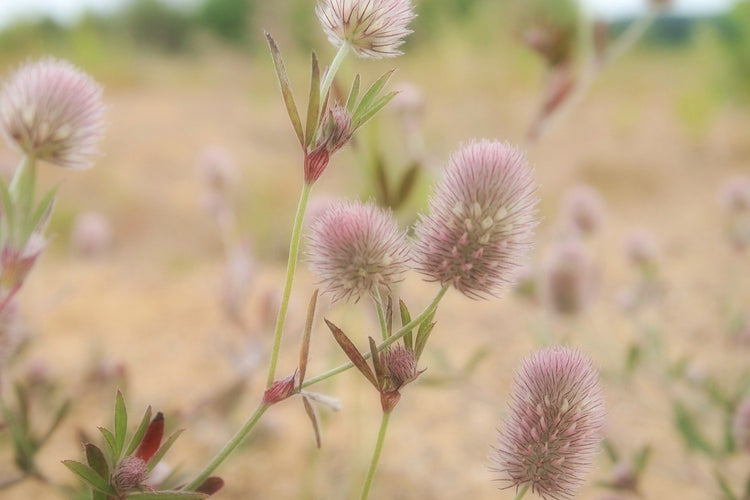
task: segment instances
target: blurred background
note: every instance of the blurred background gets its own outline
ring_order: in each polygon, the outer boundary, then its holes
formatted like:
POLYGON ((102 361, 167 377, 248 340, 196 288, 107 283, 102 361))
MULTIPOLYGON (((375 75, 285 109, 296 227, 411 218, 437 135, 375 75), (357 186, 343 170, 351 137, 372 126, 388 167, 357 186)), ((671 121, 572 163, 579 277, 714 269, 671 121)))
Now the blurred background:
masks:
MULTIPOLYGON (((680 0, 655 19, 632 50, 600 67, 588 88, 537 135, 528 133, 547 112, 558 111, 560 66, 530 49, 528 3, 508 0, 418 0, 412 33, 397 60, 347 60, 338 77, 343 90, 357 72, 368 82, 396 66, 391 86, 403 92, 332 161, 314 192, 311 210, 336 196, 370 198, 393 208, 404 227, 414 221, 450 152, 473 138, 495 138, 523 145, 536 169, 543 221, 523 287, 498 301, 476 302, 450 292, 439 311, 422 379, 407 389, 392 421, 372 497, 395 499, 513 498, 511 491, 499 491, 487 459, 506 407, 514 369, 532 348, 564 341, 587 351, 602 369, 610 415, 608 452, 602 452, 582 498, 725 498, 717 471, 737 493, 744 488, 750 459, 725 441, 738 400, 748 395, 750 340, 750 263, 746 225, 739 228, 721 196, 730 180, 750 171, 750 1, 680 0), (592 277, 575 307, 555 305, 552 272, 559 245, 576 233, 592 277), (569 225, 578 203, 594 221, 594 230, 569 225), (642 468, 628 460, 647 454, 642 468)), ((58 461, 80 454, 79 436, 109 421, 115 384, 125 387, 133 415, 149 404, 166 412, 168 424, 188 429, 166 460, 179 471, 197 470, 234 431, 253 407, 264 381, 265 361, 301 175, 301 158, 279 94, 263 31, 271 32, 280 45, 299 105, 306 94, 311 49, 326 65, 336 53, 319 28, 312 0, 0 0, 0 71, 4 78, 23 61, 48 56, 67 59, 103 83, 108 125, 97 166, 82 172, 43 167, 38 174, 43 185, 62 183, 50 229, 51 245, 22 295, 24 323, 32 342, 13 370, 76 388, 74 411, 38 460, 60 483, 76 483, 58 461)), ((379 414, 378 397, 350 371, 318 389, 341 399, 343 412, 321 411, 324 447, 318 452, 301 404, 294 398, 269 412, 263 426, 221 473, 228 484, 216 498, 353 498, 361 485, 374 441, 379 414)), ((584 0, 586 26, 596 26, 595 48, 606 47, 648 12, 646 0, 584 0)), ((314 280, 303 264, 295 287, 281 372, 294 370, 301 325, 314 280)), ((363 307, 324 306, 319 313, 358 333, 361 346, 378 321, 363 307)), ((320 324, 314 332, 311 372, 317 373, 345 360, 320 324)), ((412 273, 398 292, 416 310, 427 304, 436 290, 412 273)), ((72 497, 32 481, 0 494, 7 499, 72 497)), ((19 158, 5 143, 0 144, 0 171, 11 173, 19 158)), ((11 459, 0 451, 0 472, 11 459)))

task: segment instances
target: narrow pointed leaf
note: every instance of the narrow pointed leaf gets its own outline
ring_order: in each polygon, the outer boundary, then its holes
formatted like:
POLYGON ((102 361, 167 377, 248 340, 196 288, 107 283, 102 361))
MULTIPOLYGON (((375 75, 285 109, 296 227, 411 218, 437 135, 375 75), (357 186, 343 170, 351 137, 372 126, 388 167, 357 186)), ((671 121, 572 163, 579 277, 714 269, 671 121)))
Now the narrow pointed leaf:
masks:
POLYGON ((415 357, 417 361, 419 360, 425 347, 429 337, 436 323, 430 323, 424 322, 420 327, 417 337, 416 341, 415 350, 415 357), (428 325, 424 328, 422 327, 428 325))
POLYGON ((143 438, 149 425, 151 418, 152 409, 150 405, 149 405, 146 410, 139 425, 131 439, 129 444, 126 450, 124 455, 128 456, 132 454, 138 446, 143 438))
POLYGON ((278 80, 286 108, 293 127, 301 146, 305 145, 303 132, 300 117, 295 103, 293 94, 290 83, 280 51, 275 41, 269 33, 265 33, 271 53, 278 80))
POLYGON ((320 72, 317 58, 314 51, 312 54, 310 92, 309 96, 305 134, 305 144, 308 148, 313 144, 316 138, 318 121, 320 109, 320 72))
POLYGON ((179 429, 171 434, 150 460, 147 465, 147 471, 150 472, 159 462, 169 450, 172 446, 181 433, 184 432, 184 429, 179 429))
MULTIPOLYGON (((401 318, 401 322, 402 326, 407 324, 411 321, 411 317, 407 307, 403 300, 399 299, 399 305, 401 318)), ((405 346, 408 350, 413 351, 413 343, 412 330, 408 330, 403 337, 404 342, 405 346)))
MULTIPOLYGON (((371 104, 383 88, 385 86, 395 70, 391 70, 385 73, 372 84, 365 93, 357 106, 353 116, 357 117, 369 109, 371 104)), ((357 121, 354 117, 353 121, 357 121)))
POLYGON ((679 432, 681 433, 686 445, 689 449, 702 451, 709 455, 713 453, 712 447, 701 433, 696 423, 694 418, 688 411, 683 404, 679 402, 675 402, 673 408, 675 419, 675 423, 679 432))
POLYGON ((117 494, 113 487, 93 469, 87 465, 71 460, 66 460, 62 462, 71 471, 86 481, 89 485, 106 494, 116 496, 117 494))
POLYGON ((387 174, 384 162, 381 156, 377 155, 374 160, 375 182, 376 188, 378 189, 380 196, 380 201, 382 205, 387 207, 391 206, 390 188, 387 174))
POLYGON ((127 429, 127 413, 123 396, 119 388, 116 395, 114 422, 115 424, 115 443, 116 447, 115 449, 117 456, 121 455, 125 440, 127 429))
POLYGON ((149 424, 144 436, 135 452, 135 455, 148 463, 157 451, 161 443, 164 431, 164 415, 159 411, 149 424))
POLYGON ((346 106, 347 111, 351 114, 353 111, 359 92, 360 88, 361 80, 360 74, 356 74, 351 88, 347 99, 346 106))
POLYGON ((604 439, 602 442, 602 446, 606 454, 612 463, 615 464, 620 461, 620 457, 618 452, 612 443, 609 439, 604 439))
POLYGON ((2 218, 4 223, 7 224, 8 234, 12 235, 14 232, 14 207, 6 184, 4 179, 0 179, 0 200, 2 203, 2 218))
POLYGON ((379 389, 385 386, 385 373, 379 354, 376 343, 372 337, 368 337, 371 356, 372 357, 375 374, 378 384, 377 388, 379 389))
POLYGON ((140 500, 201 500, 209 497, 209 495, 199 492, 173 491, 160 491, 158 492, 137 492, 139 493, 128 494, 127 499, 140 500))
POLYGON ((31 234, 34 230, 41 230, 45 227, 53 208, 58 187, 57 186, 49 190, 36 208, 28 225, 27 230, 27 234, 31 234))
POLYGON ((372 371, 364 358, 351 341, 336 325, 326 319, 325 321, 332 333, 335 339, 344 352, 354 365, 374 387, 378 388, 378 383, 372 371))
POLYGON ((68 414, 72 406, 72 400, 66 400, 57 410, 50 426, 46 432, 39 440, 40 444, 46 443, 46 442, 54 433, 63 421, 68 414))
POLYGON ((723 496, 722 495, 723 500, 738 500, 736 496, 732 490, 726 479, 720 472, 716 471, 715 476, 719 486, 722 492, 723 496))
POLYGON ((309 355, 309 348, 317 301, 318 293, 318 288, 313 293, 308 307, 306 320, 301 345, 299 367, 299 387, 301 388, 304 381, 309 355))
POLYGON ((109 466, 103 453, 97 446, 91 443, 87 443, 85 446, 85 451, 88 465, 104 479, 109 477, 109 466))
POLYGON ((634 461, 635 467, 635 471, 636 475, 642 474, 645 470, 647 466, 652 453, 652 446, 648 445, 644 445, 639 451, 636 455, 634 461))
POLYGON ((116 443, 114 435, 107 429, 103 427, 98 427, 99 430, 105 439, 105 450, 106 454, 109 459, 110 463, 115 463, 119 460, 120 456, 116 452, 116 443))
POLYGON ((306 396, 302 397, 304 407, 307 414, 312 424, 315 436, 316 444, 317 448, 321 448, 321 435, 320 431, 317 417, 313 407, 306 396))
POLYGON ((389 102, 393 99, 398 92, 394 91, 387 94, 381 97, 361 114, 356 117, 355 124, 356 122, 355 128, 359 128, 367 122, 389 102))
POLYGON ((389 339, 392 336, 393 328, 393 307, 392 298, 389 294, 387 301, 385 313, 386 317, 387 335, 389 339))

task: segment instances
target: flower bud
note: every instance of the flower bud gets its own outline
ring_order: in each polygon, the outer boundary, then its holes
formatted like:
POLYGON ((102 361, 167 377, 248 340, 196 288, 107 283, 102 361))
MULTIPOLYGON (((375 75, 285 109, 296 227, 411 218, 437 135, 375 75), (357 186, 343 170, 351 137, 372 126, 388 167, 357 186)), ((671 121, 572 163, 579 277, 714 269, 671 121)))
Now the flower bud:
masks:
POLYGON ((414 380, 420 374, 417 370, 417 363, 414 352, 401 345, 389 348, 385 351, 381 353, 381 361, 386 370, 386 374, 392 384, 394 389, 396 389, 414 380))
POLYGON ((147 465, 144 460, 135 456, 129 456, 122 459, 116 466, 111 479, 112 484, 118 492, 124 492, 137 487, 143 483, 147 475, 147 465))
POLYGON ((263 403, 269 405, 274 404, 286 399, 294 393, 295 387, 296 371, 295 373, 285 378, 273 382, 265 391, 263 397, 263 403))

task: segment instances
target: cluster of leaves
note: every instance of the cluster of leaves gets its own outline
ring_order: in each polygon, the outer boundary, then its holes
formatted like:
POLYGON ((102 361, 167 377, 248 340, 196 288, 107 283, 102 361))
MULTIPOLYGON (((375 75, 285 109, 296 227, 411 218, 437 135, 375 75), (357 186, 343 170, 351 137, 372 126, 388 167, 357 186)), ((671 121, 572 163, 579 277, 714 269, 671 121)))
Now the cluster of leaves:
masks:
MULTIPOLYGON (((178 430, 173 433, 162 443, 164 420, 162 413, 158 413, 152 419, 152 410, 149 405, 134 433, 127 440, 128 422, 127 411, 122 393, 118 391, 116 396, 114 416, 114 432, 104 427, 99 428, 103 438, 103 448, 91 443, 84 444, 86 463, 70 460, 63 461, 64 465, 83 480, 90 489, 92 500, 136 499, 141 500, 197 500, 206 498, 220 489, 223 485, 223 480, 215 477, 208 478, 195 492, 181 491, 178 486, 158 491, 145 483, 145 479, 172 446, 183 430, 178 430), (132 459, 143 460, 144 469, 141 474, 128 474, 137 477, 124 487, 125 482, 121 479, 123 467, 132 459)), ((163 487, 171 482, 169 478, 162 482, 163 487)))

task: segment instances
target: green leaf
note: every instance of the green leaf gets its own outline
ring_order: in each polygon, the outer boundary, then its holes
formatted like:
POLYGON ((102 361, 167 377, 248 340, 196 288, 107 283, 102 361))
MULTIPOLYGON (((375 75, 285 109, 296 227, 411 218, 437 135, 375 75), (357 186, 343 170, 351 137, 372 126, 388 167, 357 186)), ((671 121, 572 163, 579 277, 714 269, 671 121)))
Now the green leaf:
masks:
POLYGON ((386 323, 387 336, 389 339, 392 335, 393 331, 393 308, 392 297, 389 295, 387 299, 386 308, 385 312, 387 325, 386 323))
POLYGON ((415 357, 417 361, 420 359, 423 350, 426 345, 428 339, 435 325, 432 321, 434 317, 435 313, 434 311, 425 318, 425 319, 420 325, 418 330, 417 337, 415 343, 415 357))
POLYGON ((41 444, 45 443, 51 437, 68 414, 72 406, 72 400, 66 400, 57 410, 50 426, 47 431, 39 441, 41 444))
POLYGON ((353 111, 358 95, 360 88, 361 79, 359 73, 355 77, 347 99, 346 106, 347 111, 351 114, 353 111))
POLYGON ((184 429, 179 429, 171 434, 161 446, 151 459, 149 461, 147 467, 147 471, 150 472, 155 467, 168 451, 172 446, 181 433, 184 432, 184 429))
POLYGON ((387 94, 378 99, 377 101, 359 116, 356 118, 354 129, 359 128, 367 122, 391 100, 398 92, 393 91, 387 94))
POLYGON ((150 405, 149 405, 146 410, 142 419, 126 450, 124 455, 128 456, 132 455, 140 443, 143 438, 145 434, 151 419, 152 409, 150 405))
POLYGON ((401 206, 408 198, 416 184, 416 182, 421 166, 417 163, 413 163, 402 176, 396 196, 393 201, 392 206, 395 209, 401 206))
POLYGON ((116 441, 114 435, 107 429, 103 427, 97 427, 105 439, 105 449, 106 455, 110 463, 118 463, 120 456, 116 451, 116 441))
POLYGON ((675 419, 675 425, 682 436, 688 449, 701 451, 709 455, 713 454, 712 447, 701 433, 698 428, 693 417, 682 403, 678 401, 673 403, 673 408, 675 419))
POLYGON ((71 460, 64 460, 62 463, 74 473, 86 481, 89 485, 106 494, 116 496, 117 494, 113 487, 93 469, 87 465, 71 460))
POLYGON ((127 495, 126 499, 143 500, 201 500, 209 497, 206 494, 197 492, 173 491, 162 491, 158 492, 139 492, 127 495))
POLYGON ((369 345, 375 373, 375 376, 378 382, 378 388, 385 388, 385 371, 380 358, 376 343, 372 337, 368 337, 369 345))
POLYGON ((375 186, 378 190, 380 204, 387 207, 391 205, 389 182, 383 159, 379 153, 373 159, 373 165, 375 176, 375 186))
MULTIPOLYGON (((401 322, 402 326, 406 325, 411 321, 411 317, 407 307, 403 300, 399 299, 399 305, 401 318, 401 322)), ((405 346, 408 350, 413 351, 413 343, 412 330, 410 330, 404 334, 403 338, 405 346)))
POLYGON ((300 144, 304 148, 305 144, 303 131, 299 114, 295 103, 293 94, 290 83, 280 51, 275 41, 268 32, 265 33, 272 57, 283 99, 291 122, 300 144))
POLYGON ((306 319, 300 351, 299 370, 299 388, 301 389, 304 381, 309 355, 309 348, 317 301, 318 293, 318 288, 313 293, 308 307, 306 319))
POLYGON ((315 436, 316 444, 317 448, 321 448, 321 435, 318 422, 317 416, 314 409, 306 396, 303 395, 302 398, 305 411, 312 424, 315 436))
POLYGON ((378 381, 376 379, 365 359, 347 336, 334 324, 326 319, 325 320, 335 339, 344 352, 354 365, 376 389, 379 389, 378 381))
POLYGON ((109 478, 109 466, 103 453, 97 446, 91 443, 85 443, 85 451, 88 464, 91 468, 103 478, 109 478))
POLYGON ((320 73, 317 58, 314 51, 312 54, 310 91, 308 103, 307 118, 305 133, 305 146, 309 147, 314 144, 317 134, 317 130, 320 107, 320 73))
POLYGON ((95 489, 91 489, 91 500, 108 500, 110 497, 106 494, 100 491, 95 489))
POLYGON ((353 114, 352 122, 357 122, 360 115, 369 109, 370 105, 374 100, 383 88, 385 86, 395 70, 390 70, 382 75, 381 77, 372 84, 363 96, 356 108, 353 114))
POLYGON ((605 453, 613 464, 619 463, 620 459, 619 454, 615 447, 609 439, 604 439, 602 443, 605 453))
POLYGON ((115 428, 115 452, 118 459, 121 455, 125 440, 127 429, 127 412, 123 396, 120 390, 118 389, 116 396, 114 420, 115 428))
POLYGON ((462 371, 465 375, 469 375, 474 372, 481 362, 489 356, 490 350, 485 346, 481 346, 477 348, 467 360, 464 365, 462 371))
POLYGON ((58 187, 58 185, 48 191, 34 211, 26 229, 24 237, 27 237, 36 230, 42 230, 46 224, 52 211, 58 187))
POLYGON ((0 179, 0 200, 2 204, 2 217, 3 221, 7 226, 8 234, 10 235, 14 234, 14 206, 6 183, 4 179, 0 179))
POLYGON ((732 490, 726 479, 720 472, 716 471, 715 476, 719 486, 723 494, 723 500, 738 500, 736 496, 732 490))
POLYGON ((645 445, 639 450, 634 459, 635 471, 636 476, 641 475, 645 470, 652 454, 653 449, 651 445, 645 445))

